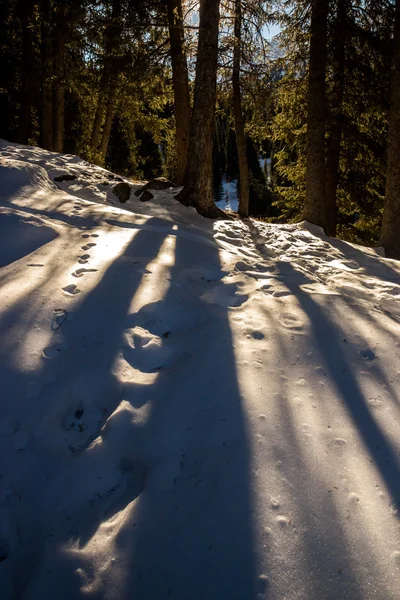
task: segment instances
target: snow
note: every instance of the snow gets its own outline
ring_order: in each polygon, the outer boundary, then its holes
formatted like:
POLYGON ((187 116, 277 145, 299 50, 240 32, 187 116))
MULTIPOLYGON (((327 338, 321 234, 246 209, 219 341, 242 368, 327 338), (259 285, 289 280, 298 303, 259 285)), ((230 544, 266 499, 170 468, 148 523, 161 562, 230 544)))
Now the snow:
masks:
POLYGON ((400 361, 400 263, 383 258, 382 252, 331 239, 311 224, 271 225, 251 220, 208 221, 173 200, 174 190, 154 193, 154 201, 142 203, 134 196, 123 206, 112 193, 113 175, 76 157, 0 142, 0 381, 0 586, 2 599, 143 599, 400 600, 400 361), (77 178, 53 183, 61 173, 77 178))

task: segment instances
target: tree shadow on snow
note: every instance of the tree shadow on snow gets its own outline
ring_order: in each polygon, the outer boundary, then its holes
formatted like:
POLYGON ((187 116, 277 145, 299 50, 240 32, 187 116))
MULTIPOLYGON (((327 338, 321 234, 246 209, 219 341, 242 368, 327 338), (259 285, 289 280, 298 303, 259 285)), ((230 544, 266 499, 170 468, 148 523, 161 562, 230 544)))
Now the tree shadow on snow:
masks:
POLYGON ((311 295, 302 291, 301 285, 309 283, 308 279, 288 263, 281 263, 277 262, 278 269, 282 268, 285 275, 285 283, 287 287, 296 297, 301 307, 309 318, 313 343, 323 360, 328 373, 351 416, 362 438, 371 458, 378 469, 383 479, 395 505, 400 507, 400 467, 398 458, 394 449, 385 434, 377 423, 368 406, 358 382, 346 357, 343 348, 343 332, 334 324, 330 320, 319 304, 314 301, 311 295))
MULTIPOLYGON (((46 363, 40 376, 57 373, 57 384, 46 387, 40 398, 46 422, 36 422, 42 448, 52 449, 48 484, 39 498, 40 511, 27 506, 26 515, 43 522, 51 530, 45 541, 38 540, 20 555, 23 562, 31 561, 31 567, 18 584, 18 594, 28 591, 27 600, 37 598, 43 589, 61 599, 80 598, 82 582, 100 578, 108 590, 111 585, 121 600, 133 597, 157 600, 162 597, 244 600, 256 596, 248 444, 227 309, 195 300, 191 286, 200 293, 205 284, 211 287, 223 277, 216 243, 211 238, 193 252, 184 237, 165 220, 151 218, 142 227, 132 223, 137 232, 124 251, 113 261, 96 287, 78 303, 73 321, 62 326, 63 339, 69 353, 68 369, 64 371, 62 352, 46 363), (158 254, 167 236, 175 238, 175 261, 169 270, 169 287, 165 298, 128 315, 132 300, 146 277, 146 267, 158 254), (115 538, 123 563, 113 578, 109 571, 96 570, 90 556, 63 548, 87 548, 103 521, 124 514, 124 526, 115 538), (159 365, 156 354, 152 366, 126 345, 124 333, 137 327, 163 340, 159 365), (122 388, 113 370, 118 356, 126 361, 131 381, 122 388), (153 384, 135 383, 135 373, 154 374, 153 384), (144 422, 136 423, 134 410, 144 409, 144 422), (100 443, 86 450, 91 441, 99 435, 100 443), (106 420, 120 404, 121 408, 102 429, 106 420), (42 563, 51 568, 46 572, 38 568, 42 563), (205 263, 209 269, 202 278, 205 263)), ((103 597, 102 591, 92 597, 103 597)))

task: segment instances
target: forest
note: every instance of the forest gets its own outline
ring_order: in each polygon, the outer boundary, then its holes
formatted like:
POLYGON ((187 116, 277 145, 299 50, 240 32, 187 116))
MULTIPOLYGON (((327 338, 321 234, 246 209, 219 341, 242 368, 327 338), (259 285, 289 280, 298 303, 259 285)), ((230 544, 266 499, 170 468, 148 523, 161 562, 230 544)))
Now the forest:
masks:
POLYGON ((61 153, 76 154, 86 160, 133 179, 145 180, 162 175, 183 188, 176 198, 208 217, 220 217, 224 190, 221 180, 237 182, 240 217, 252 216, 273 223, 293 223, 304 219, 323 228, 328 235, 364 245, 383 246, 388 257, 400 259, 400 171, 398 164, 400 149, 400 0, 200 0, 75 0, 0 0, 0 138, 61 153))

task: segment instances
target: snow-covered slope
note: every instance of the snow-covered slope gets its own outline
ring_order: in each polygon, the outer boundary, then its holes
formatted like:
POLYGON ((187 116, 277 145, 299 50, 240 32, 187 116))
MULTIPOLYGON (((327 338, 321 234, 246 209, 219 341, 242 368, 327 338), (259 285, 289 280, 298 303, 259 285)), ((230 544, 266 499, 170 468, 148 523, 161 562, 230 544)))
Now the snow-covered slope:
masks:
POLYGON ((320 230, 307 224, 272 226, 249 220, 209 221, 175 202, 172 191, 156 192, 153 203, 141 203, 134 195, 122 206, 112 193, 115 176, 80 159, 2 142, 0 148, 0 579, 1 599, 47 600, 102 599, 317 600, 400 600, 400 265, 370 250, 327 238, 320 230), (54 177, 65 174, 77 177, 54 185, 54 177))

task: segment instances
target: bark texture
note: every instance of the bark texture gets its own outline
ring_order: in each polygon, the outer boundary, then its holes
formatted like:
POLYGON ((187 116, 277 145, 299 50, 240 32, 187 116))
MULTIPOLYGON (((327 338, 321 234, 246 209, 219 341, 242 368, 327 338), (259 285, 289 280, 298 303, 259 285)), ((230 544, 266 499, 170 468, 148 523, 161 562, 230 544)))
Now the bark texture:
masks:
POLYGON ((105 118, 108 112, 109 104, 108 99, 117 78, 117 74, 115 55, 118 49, 121 30, 120 18, 121 16, 121 4, 120 0, 113 0, 110 21, 107 25, 105 31, 105 54, 99 89, 98 98, 92 130, 90 146, 93 153, 98 152, 101 144, 103 146, 107 136, 102 136, 102 128, 105 123, 105 118))
POLYGON ((65 5, 61 4, 57 7, 56 20, 56 33, 53 44, 54 45, 53 68, 54 71, 53 80, 53 147, 54 151, 62 153, 64 144, 64 125, 65 91, 65 29, 66 27, 65 20, 67 16, 65 5))
POLYGON ((233 73, 232 77, 235 130, 238 154, 239 176, 239 215, 247 218, 249 209, 249 173, 247 155, 247 145, 245 131, 245 123, 242 108, 240 81, 241 46, 242 9, 241 4, 241 0, 235 0, 234 40, 233 73))
POLYGON ((41 133, 41 146, 46 149, 53 150, 53 88, 52 77, 53 73, 52 44, 51 19, 51 4, 50 0, 41 0, 41 56, 42 70, 41 79, 42 86, 41 109, 40 129, 41 133))
POLYGON ((104 165, 105 160, 107 153, 108 146, 110 138, 111 131, 114 115, 114 107, 116 92, 115 86, 110 92, 108 96, 104 123, 100 145, 99 152, 100 157, 98 162, 102 165, 104 165))
POLYGON ((394 62, 393 66, 391 100, 389 116, 389 126, 387 160, 387 170, 385 194, 385 202, 382 226, 381 241, 387 256, 391 258, 400 259, 400 171, 399 167, 400 145, 400 0, 396 0, 396 10, 394 40, 394 62))
POLYGON ((336 203, 337 189, 339 178, 339 170, 341 147, 343 115, 342 110, 345 82, 345 53, 347 18, 347 4, 348 0, 338 0, 337 7, 337 12, 334 30, 334 59, 332 93, 332 99, 331 120, 327 151, 326 174, 326 208, 328 221, 326 233, 333 237, 336 235, 336 203))
POLYGON ((178 186, 183 185, 186 168, 189 145, 190 125, 190 100, 189 83, 187 61, 184 46, 184 37, 182 5, 181 0, 167 0, 167 4, 170 44, 171 61, 172 65, 174 97, 175 113, 176 141, 177 165, 176 182, 178 186))
POLYGON ((218 51, 219 0, 202 0, 200 4, 200 25, 196 69, 196 75, 194 95, 194 102, 191 123, 188 159, 183 190, 175 197, 184 204, 194 206, 199 213, 211 217, 216 217, 221 213, 214 204, 213 197, 212 174, 212 158, 213 132, 216 92, 217 57, 218 51))
POLYGON ((331 216, 326 204, 326 168, 325 145, 326 111, 326 82, 327 42, 327 22, 328 0, 312 0, 310 54, 308 89, 307 147, 306 184, 306 194, 303 215, 304 219, 321 227, 327 232, 332 230, 331 216))
POLYGON ((36 88, 34 79, 35 77, 35 45, 33 33, 33 26, 35 3, 32 1, 24 0, 20 0, 17 7, 22 29, 22 51, 24 66, 22 73, 20 97, 20 108, 18 118, 18 122, 17 139, 19 143, 26 144, 33 139, 33 127, 35 104, 36 88))

